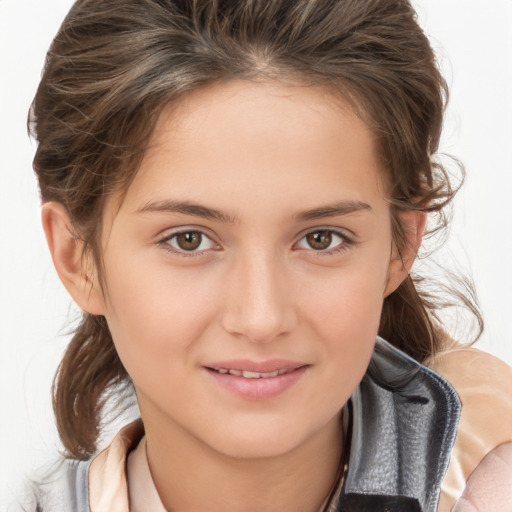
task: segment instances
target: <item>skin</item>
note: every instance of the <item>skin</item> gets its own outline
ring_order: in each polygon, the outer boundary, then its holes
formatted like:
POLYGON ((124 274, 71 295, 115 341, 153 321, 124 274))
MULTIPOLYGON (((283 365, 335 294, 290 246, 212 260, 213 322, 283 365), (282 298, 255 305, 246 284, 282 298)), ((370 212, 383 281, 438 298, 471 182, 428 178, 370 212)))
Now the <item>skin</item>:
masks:
POLYGON ((254 83, 234 81, 195 91, 163 111, 140 169, 122 201, 116 196, 109 198, 103 217, 104 287, 100 287, 95 266, 80 257, 81 244, 70 236, 68 215, 61 206, 51 202, 43 205, 43 222, 58 273, 73 297, 85 311, 105 316, 120 357, 134 383, 146 431, 150 469, 164 506, 169 510, 317 511, 332 486, 341 454, 340 411, 363 376, 372 353, 384 297, 394 291, 407 274, 421 240, 425 216, 415 211, 401 214, 411 242, 398 259, 392 240, 390 207, 386 201, 386 175, 377 159, 374 139, 368 127, 340 100, 324 89, 272 82, 254 83), (217 361, 240 359, 261 362, 276 358, 290 360, 308 366, 296 383, 277 396, 262 400, 239 397, 219 385, 205 368, 217 361), (176 232, 202 232, 200 249, 186 252, 179 244, 176 232), (311 246, 315 233, 329 242, 326 247, 311 246), (221 213, 204 216, 204 207, 221 213))
POLYGON ((511 510, 512 498, 512 442, 508 442, 500 445, 486 455, 472 474, 462 495, 453 507, 452 512, 485 512, 504 511, 511 510))

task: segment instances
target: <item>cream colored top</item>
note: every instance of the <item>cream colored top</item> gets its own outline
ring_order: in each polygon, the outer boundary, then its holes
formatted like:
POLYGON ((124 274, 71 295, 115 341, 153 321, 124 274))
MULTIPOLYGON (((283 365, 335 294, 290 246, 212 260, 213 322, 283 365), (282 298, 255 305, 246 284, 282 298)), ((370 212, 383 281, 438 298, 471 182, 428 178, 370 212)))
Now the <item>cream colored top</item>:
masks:
POLYGON ((451 383, 457 392, 462 402, 462 410, 455 443, 452 452, 449 466, 441 490, 441 496, 438 508, 440 512, 450 511, 457 498, 461 495, 471 474, 486 455, 499 445, 512 441, 512 368, 499 359, 485 352, 472 348, 456 348, 439 353, 429 366, 451 383))
POLYGON ((129 456, 127 465, 130 508, 130 512, 166 512, 153 482, 147 459, 146 442, 145 436, 136 448, 129 456))

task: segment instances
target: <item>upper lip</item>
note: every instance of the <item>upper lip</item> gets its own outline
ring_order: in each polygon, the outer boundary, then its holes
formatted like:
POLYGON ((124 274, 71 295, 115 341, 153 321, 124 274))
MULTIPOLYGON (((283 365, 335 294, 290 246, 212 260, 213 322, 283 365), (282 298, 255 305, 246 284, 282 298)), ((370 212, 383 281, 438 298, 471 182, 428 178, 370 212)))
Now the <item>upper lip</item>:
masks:
POLYGON ((205 367, 218 370, 219 369, 246 371, 261 373, 268 373, 280 370, 292 370, 307 365, 306 363, 280 359, 275 359, 259 362, 248 360, 243 360, 238 360, 220 361, 205 365, 205 367))

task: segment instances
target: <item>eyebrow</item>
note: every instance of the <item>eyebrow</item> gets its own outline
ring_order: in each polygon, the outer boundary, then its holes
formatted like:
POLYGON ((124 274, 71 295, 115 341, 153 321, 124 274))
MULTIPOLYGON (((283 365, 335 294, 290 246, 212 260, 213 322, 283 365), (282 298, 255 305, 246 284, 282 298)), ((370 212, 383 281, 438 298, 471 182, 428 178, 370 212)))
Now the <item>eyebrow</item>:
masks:
POLYGON ((236 219, 232 216, 219 210, 187 201, 182 201, 164 200, 162 201, 150 202, 146 203, 143 207, 136 210, 136 213, 157 212, 180 213, 182 214, 196 216, 212 220, 218 220, 227 223, 235 223, 236 219))
MULTIPOLYGON (((216 209, 188 201, 162 200, 164 201, 148 202, 142 207, 136 210, 136 213, 157 212, 178 213, 200 217, 212 220, 216 220, 227 223, 236 223, 236 217, 216 209)), ((362 211, 373 211, 370 205, 361 201, 341 201, 336 203, 300 212, 294 216, 296 221, 301 222, 337 216, 341 216, 362 211)))
POLYGON ((361 201, 342 201, 336 203, 304 211, 296 215, 296 220, 301 222, 305 221, 337 216, 341 216, 362 211, 373 211, 370 205, 361 201))

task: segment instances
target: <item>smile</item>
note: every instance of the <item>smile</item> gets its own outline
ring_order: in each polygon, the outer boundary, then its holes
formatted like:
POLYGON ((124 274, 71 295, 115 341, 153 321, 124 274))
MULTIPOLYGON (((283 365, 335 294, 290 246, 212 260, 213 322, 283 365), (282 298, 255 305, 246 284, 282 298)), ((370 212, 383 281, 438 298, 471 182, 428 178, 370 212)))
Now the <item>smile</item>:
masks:
POLYGON ((275 398, 284 393, 304 378, 311 365, 291 362, 278 364, 274 362, 260 364, 254 363, 237 363, 231 362, 231 364, 218 364, 204 367, 208 374, 213 377, 213 381, 223 389, 243 400, 258 401, 275 398))
POLYGON ((297 368, 285 369, 281 369, 270 372, 258 372, 245 370, 241 370, 221 368, 211 368, 212 370, 217 372, 221 374, 228 374, 249 379, 255 379, 276 377, 293 371, 297 368))

